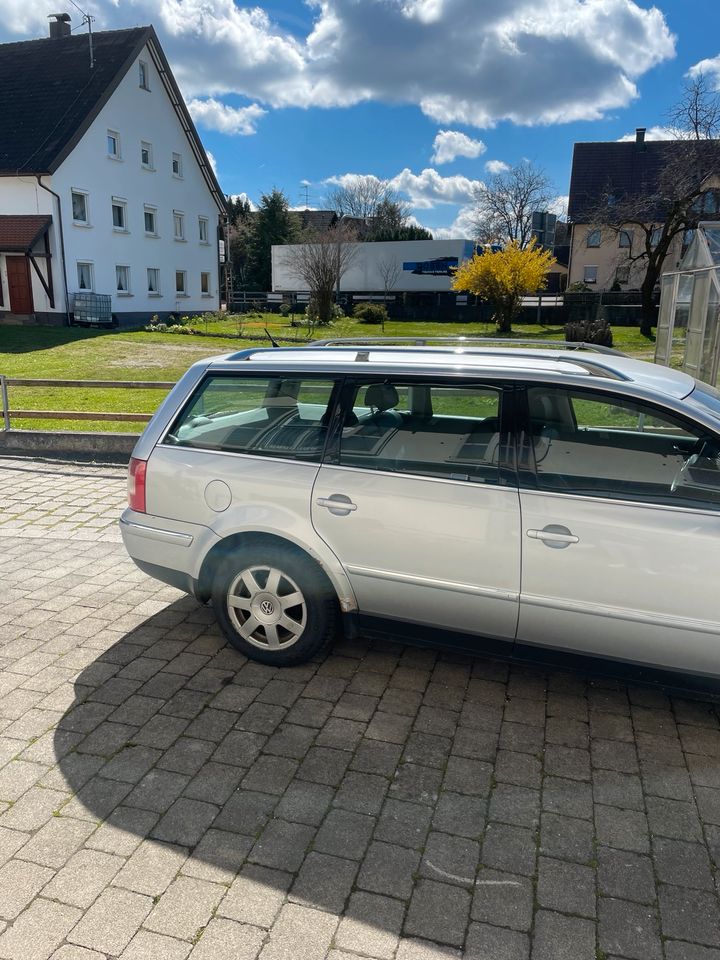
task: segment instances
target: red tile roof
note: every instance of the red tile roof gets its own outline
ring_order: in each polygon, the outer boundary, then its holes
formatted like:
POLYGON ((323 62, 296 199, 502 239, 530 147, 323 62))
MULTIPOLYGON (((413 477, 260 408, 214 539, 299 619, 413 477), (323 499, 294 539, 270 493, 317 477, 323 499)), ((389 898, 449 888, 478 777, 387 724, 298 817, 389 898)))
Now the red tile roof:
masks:
POLYGON ((24 253, 30 251, 35 243, 51 225, 52 217, 48 215, 0 215, 0 252, 24 253))

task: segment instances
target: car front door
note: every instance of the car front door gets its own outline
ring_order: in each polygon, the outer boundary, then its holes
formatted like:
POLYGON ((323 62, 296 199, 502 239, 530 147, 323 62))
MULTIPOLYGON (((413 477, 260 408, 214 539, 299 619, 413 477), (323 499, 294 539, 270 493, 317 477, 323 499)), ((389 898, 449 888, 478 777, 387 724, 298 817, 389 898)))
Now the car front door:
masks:
POLYGON ((312 519, 316 530, 341 560, 351 581, 362 614, 513 640, 516 633, 520 576, 520 512, 515 474, 504 467, 506 444, 503 388, 497 384, 368 378, 347 382, 333 455, 323 463, 315 481, 312 498, 312 519))
POLYGON ((518 641, 700 673, 720 674, 720 607, 717 602, 716 574, 720 560, 720 445, 704 428, 659 406, 596 390, 563 389, 534 385, 527 388, 526 442, 521 446, 522 580, 518 641))

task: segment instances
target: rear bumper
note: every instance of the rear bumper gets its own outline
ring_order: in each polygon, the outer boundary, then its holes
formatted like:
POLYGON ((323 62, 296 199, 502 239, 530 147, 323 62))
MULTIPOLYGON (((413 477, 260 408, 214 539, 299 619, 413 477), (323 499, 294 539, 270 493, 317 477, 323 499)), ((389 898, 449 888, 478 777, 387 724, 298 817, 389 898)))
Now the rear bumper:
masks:
POLYGON ((140 513, 127 509, 122 514, 119 524, 124 545, 129 555, 139 568, 151 576, 195 595, 203 561, 208 552, 220 539, 209 527, 140 513))
POLYGON ((155 579, 176 588, 189 594, 200 600, 198 585, 198 581, 187 573, 133 558, 135 564, 142 572, 155 579))

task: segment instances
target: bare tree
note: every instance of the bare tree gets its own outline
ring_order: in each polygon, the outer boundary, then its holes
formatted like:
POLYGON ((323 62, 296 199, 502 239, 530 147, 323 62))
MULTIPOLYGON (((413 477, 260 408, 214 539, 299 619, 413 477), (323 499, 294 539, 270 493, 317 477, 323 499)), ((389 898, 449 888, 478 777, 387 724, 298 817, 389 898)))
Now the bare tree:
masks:
POLYGON ((645 270, 641 283, 641 334, 650 337, 655 319, 654 292, 659 282, 665 261, 676 240, 698 224, 701 219, 720 219, 720 197, 718 175, 720 164, 720 95, 711 89, 701 74, 688 81, 677 104, 668 113, 677 126, 676 140, 652 143, 654 156, 647 168, 647 180, 638 191, 620 194, 615 184, 609 182, 602 196, 592 199, 582 220, 602 229, 603 242, 616 243, 619 236, 626 232, 625 242, 628 256, 624 262, 645 270))
POLYGON ((389 200, 394 202, 397 198, 389 185, 389 181, 380 179, 372 175, 357 177, 344 185, 339 185, 330 190, 325 198, 329 207, 334 210, 339 217, 345 216, 362 219, 366 219, 375 217, 380 206, 389 200))
POLYGON ((530 242, 532 235, 532 212, 546 210, 555 197, 549 178, 544 171, 530 162, 526 162, 491 176, 487 182, 478 186, 475 191, 475 223, 477 239, 483 243, 498 242, 502 243, 517 242, 522 249, 530 242))
POLYGON ((688 79, 685 84, 680 99, 667 113, 671 128, 677 139, 717 139, 720 134, 720 94, 710 83, 704 73, 700 72, 688 79))
POLYGON ((304 243, 286 247, 285 256, 289 271, 310 293, 310 309, 311 323, 326 324, 331 320, 335 292, 339 289, 341 280, 357 254, 356 233, 341 220, 326 232, 317 232, 306 237, 304 243))
MULTIPOLYGON (((395 257, 389 256, 379 260, 377 264, 377 269, 383 282, 384 307, 387 311, 387 304, 390 291, 394 288, 402 272, 401 264, 395 257)), ((385 320, 383 317, 382 326, 383 333, 385 329, 385 320)))

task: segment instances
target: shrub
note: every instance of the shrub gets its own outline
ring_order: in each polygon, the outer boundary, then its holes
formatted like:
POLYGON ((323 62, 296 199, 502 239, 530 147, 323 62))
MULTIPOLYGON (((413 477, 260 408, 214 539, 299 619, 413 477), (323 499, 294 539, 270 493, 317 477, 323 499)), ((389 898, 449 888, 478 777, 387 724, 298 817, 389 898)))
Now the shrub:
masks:
POLYGON ((583 342, 612 347, 613 339, 611 327, 605 320, 589 320, 566 323, 565 328, 565 339, 569 342, 583 342))
POLYGON ((332 304, 330 311, 330 318, 327 320, 321 320, 316 300, 311 298, 305 310, 305 315, 309 324, 313 326, 326 326, 332 324, 335 320, 344 318, 345 314, 341 306, 336 303, 332 304))
POLYGON ((388 317, 386 308, 384 304, 367 302, 356 304, 353 310, 353 317, 361 323, 382 325, 387 321, 388 317))
POLYGON ((153 332, 158 333, 167 331, 167 326, 165 323, 161 322, 154 317, 151 323, 143 328, 149 332, 153 332))

